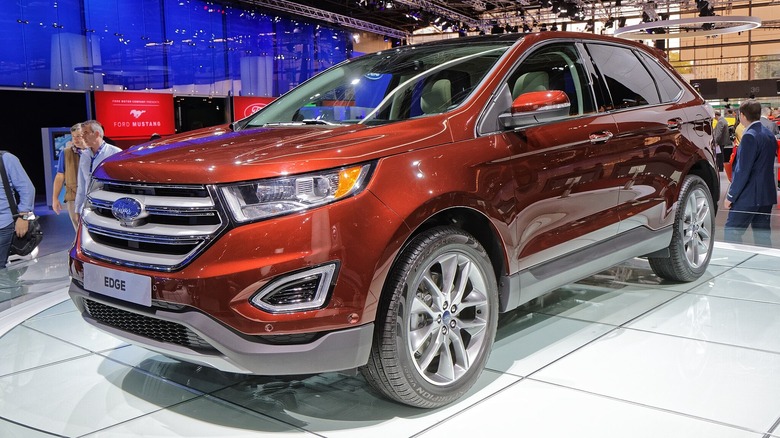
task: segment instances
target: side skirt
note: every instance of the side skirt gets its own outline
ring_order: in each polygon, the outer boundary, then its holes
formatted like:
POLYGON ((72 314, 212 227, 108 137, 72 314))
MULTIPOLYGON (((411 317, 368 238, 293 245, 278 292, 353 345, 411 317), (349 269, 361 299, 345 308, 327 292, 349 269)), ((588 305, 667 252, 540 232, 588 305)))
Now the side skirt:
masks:
POLYGON ((629 259, 653 253, 658 254, 668 247, 671 241, 673 230, 671 226, 655 231, 641 226, 568 255, 522 270, 514 274, 502 277, 499 282, 499 300, 500 312, 505 312, 513 309, 557 288, 597 273, 629 259))

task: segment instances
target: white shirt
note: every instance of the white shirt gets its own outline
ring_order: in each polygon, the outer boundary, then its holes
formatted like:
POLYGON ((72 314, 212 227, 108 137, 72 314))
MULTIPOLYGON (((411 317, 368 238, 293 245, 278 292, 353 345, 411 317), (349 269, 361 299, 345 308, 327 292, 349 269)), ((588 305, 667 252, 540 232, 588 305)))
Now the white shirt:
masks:
POLYGON ((81 215, 92 174, 101 162, 110 156, 122 151, 117 147, 103 142, 98 149, 97 154, 93 154, 91 148, 84 149, 80 155, 79 162, 77 191, 75 201, 75 211, 81 215))

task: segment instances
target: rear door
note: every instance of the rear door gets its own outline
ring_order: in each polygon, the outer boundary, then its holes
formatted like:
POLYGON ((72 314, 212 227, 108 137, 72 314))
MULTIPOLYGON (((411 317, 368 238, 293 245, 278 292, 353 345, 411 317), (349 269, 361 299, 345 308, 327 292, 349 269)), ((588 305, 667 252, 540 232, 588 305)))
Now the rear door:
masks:
POLYGON ((604 90, 605 100, 603 104, 614 117, 617 124, 616 134, 604 148, 605 155, 613 163, 611 179, 618 184, 619 194, 617 213, 620 219, 619 234, 642 226, 655 229, 671 224, 673 209, 677 191, 673 187, 679 185, 683 170, 680 165, 678 148, 684 146, 680 131, 686 118, 684 106, 676 104, 683 90, 669 74, 651 57, 633 48, 601 42, 584 44, 598 74, 599 86, 604 90))

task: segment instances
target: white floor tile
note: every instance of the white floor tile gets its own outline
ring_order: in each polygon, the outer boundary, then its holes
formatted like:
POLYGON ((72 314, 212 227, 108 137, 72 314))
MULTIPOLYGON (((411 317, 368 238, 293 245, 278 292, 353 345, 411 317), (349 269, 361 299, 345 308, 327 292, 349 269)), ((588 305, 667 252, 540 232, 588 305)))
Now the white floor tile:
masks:
POLYGON ((70 279, 68 275, 66 265, 49 266, 42 260, 31 261, 31 266, 17 267, 10 267, 6 269, 0 269, 0 313, 20 304, 68 286, 70 279))
POLYGON ((757 349, 780 353, 780 317, 780 304, 772 304, 695 294, 684 294, 627 326, 627 327, 660 333, 757 349))
POLYGON ((28 319, 30 321, 38 319, 71 312, 79 312, 72 300, 69 299, 56 305, 52 306, 45 310, 28 319))
POLYGON ((752 258, 739 265, 741 267, 755 269, 759 269, 772 271, 776 272, 780 271, 780 258, 766 255, 761 255, 759 254, 752 258))
POLYGON ((97 355, 85 357, 0 378, 0 417, 44 431, 69 436, 77 436, 105 428, 195 397, 196 394, 97 355))
POLYGON ((533 310, 542 313, 617 326, 625 323, 670 300, 682 292, 624 284, 619 285, 615 283, 604 285, 595 284, 584 284, 576 283, 557 290, 544 297, 540 305, 532 306, 533 310))
POLYGON ((508 373, 520 376, 527 376, 552 362, 613 329, 613 326, 569 319, 535 313, 530 313, 508 322, 501 321, 495 343, 486 368, 501 372, 508 373))
POLYGON ((173 437, 226 438, 276 436, 280 435, 296 437, 316 437, 314 435, 250 410, 242 408, 212 397, 205 396, 173 406, 169 409, 156 412, 83 437, 84 438, 100 438, 173 437))
POLYGON ((226 387, 247 379, 249 376, 245 375, 222 372, 212 368, 178 361, 137 346, 129 345, 125 347, 118 348, 102 353, 102 355, 117 361, 143 370, 153 375, 205 393, 209 393, 226 387))
POLYGON ((750 258, 756 255, 755 253, 731 249, 719 248, 716 243, 710 262, 711 265, 731 266, 732 267, 736 266, 750 258))
POLYGON ((66 288, 62 288, 58 290, 44 294, 38 295, 14 304, 9 302, 0 302, 0 336, 13 329, 38 314, 55 305, 63 302, 69 299, 66 288))
POLYGON ((780 355, 748 349, 625 329, 619 329, 597 340, 535 374, 534 378, 540 380, 715 421, 756 431, 767 431, 777 418, 780 410, 780 355))
POLYGON ((773 271, 757 270, 738 267, 730 270, 710 281, 690 290, 689 293, 756 301, 776 304, 780 304, 780 273, 773 271))
POLYGON ((445 421, 417 436, 422 438, 475 436, 569 438, 573 437, 630 438, 761 438, 761 434, 738 429, 690 417, 663 411, 566 388, 529 380, 524 380, 478 404, 459 415, 445 421))
POLYGON ((487 397, 516 382, 520 378, 485 370, 476 385, 464 397, 455 403, 438 410, 427 410, 414 408, 391 402, 369 391, 364 379, 331 373, 285 382, 272 379, 264 379, 269 383, 253 386, 241 384, 214 393, 213 395, 317 434, 328 437, 409 437, 420 431, 430 427, 487 397))
POLYGON ((0 337, 0 376, 9 374, 68 359, 89 354, 90 352, 23 326, 18 326, 0 337))
POLYGON ((110 335, 99 330, 86 323, 78 312, 70 312, 42 318, 25 321, 24 325, 35 329, 94 352, 98 352, 122 346, 127 344, 110 335))
POLYGON ((13 279, 20 286, 25 289, 25 293, 33 293, 46 292, 58 289, 69 284, 70 280, 68 268, 68 260, 66 255, 62 254, 45 256, 34 260, 24 262, 8 268, 6 275, 13 279))

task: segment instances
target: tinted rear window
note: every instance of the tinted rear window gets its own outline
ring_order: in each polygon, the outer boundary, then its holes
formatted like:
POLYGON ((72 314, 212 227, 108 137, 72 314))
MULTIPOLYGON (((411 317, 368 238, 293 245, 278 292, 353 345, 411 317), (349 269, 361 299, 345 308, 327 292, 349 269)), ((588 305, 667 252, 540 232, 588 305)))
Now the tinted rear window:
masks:
POLYGON ((627 108, 644 105, 661 103, 653 78, 631 49, 616 46, 599 44, 587 44, 588 51, 607 86, 615 109, 627 108))
POLYGON ((657 85, 663 102, 668 102, 675 101, 682 90, 682 88, 674 78, 670 74, 667 69, 663 67, 653 58, 645 54, 640 52, 640 56, 654 77, 657 85))

